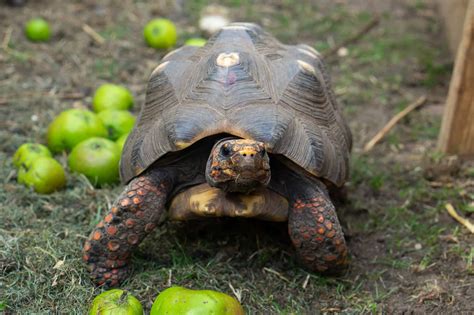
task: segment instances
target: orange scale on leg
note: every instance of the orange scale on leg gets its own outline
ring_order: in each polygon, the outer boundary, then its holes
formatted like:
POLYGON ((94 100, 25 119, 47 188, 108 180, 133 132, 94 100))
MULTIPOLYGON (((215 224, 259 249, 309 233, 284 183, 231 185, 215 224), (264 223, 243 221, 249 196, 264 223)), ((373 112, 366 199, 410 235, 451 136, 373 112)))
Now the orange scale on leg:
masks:
POLYGON ((116 251, 118 250, 120 246, 119 242, 115 241, 109 241, 107 244, 107 248, 111 251, 116 251))
POLYGON ((109 213, 104 219, 104 221, 108 223, 112 222, 113 218, 114 218, 113 215, 114 214, 109 213))
POLYGON ((116 226, 112 225, 110 225, 106 230, 107 234, 112 236, 116 234, 118 230, 116 226))
POLYGON ((132 245, 137 244, 139 239, 139 237, 135 234, 130 234, 127 238, 127 242, 132 245))
POLYGON ((119 210, 117 207, 112 207, 111 210, 112 213, 116 215, 118 214, 119 210))
POLYGON ((324 222, 324 216, 322 215, 318 215, 317 220, 317 222, 322 223, 324 222))
POLYGON ((333 226, 332 222, 328 221, 325 221, 324 225, 325 225, 328 230, 330 230, 334 227, 333 226))
POLYGON ((93 234, 92 238, 95 240, 100 240, 102 236, 101 232, 99 231, 95 231, 93 234))
POLYGON ((316 242, 321 243, 325 240, 324 239, 322 236, 318 236, 316 237, 315 238, 316 242))
POLYGON ((127 198, 124 199, 120 201, 120 205, 123 207, 128 207, 126 206, 130 205, 130 200, 127 198))
POLYGON ((136 224, 135 220, 129 218, 129 220, 128 218, 125 222, 126 227, 128 228, 132 228, 136 224))
POLYGON ((145 232, 150 232, 157 226, 153 223, 149 223, 145 225, 145 232))

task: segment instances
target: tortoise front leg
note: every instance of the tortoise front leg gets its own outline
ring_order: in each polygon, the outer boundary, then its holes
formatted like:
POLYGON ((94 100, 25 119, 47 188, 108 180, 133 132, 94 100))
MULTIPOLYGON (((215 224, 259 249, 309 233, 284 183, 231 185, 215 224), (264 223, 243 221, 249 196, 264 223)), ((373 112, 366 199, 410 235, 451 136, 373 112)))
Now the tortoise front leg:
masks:
POLYGON ((334 274, 340 273, 346 269, 348 260, 347 253, 347 249, 343 233, 337 217, 335 209, 328 195, 320 187, 306 187, 293 195, 289 213, 289 234, 295 248, 298 257, 304 265, 304 266, 313 271, 334 274))
POLYGON ((129 275, 129 262, 131 253, 140 243, 157 225, 165 210, 165 204, 172 187, 172 182, 166 171, 160 170, 152 170, 132 180, 115 202, 110 211, 91 233, 89 239, 85 242, 83 250, 83 259, 87 265, 92 279, 97 285, 116 286, 129 275))

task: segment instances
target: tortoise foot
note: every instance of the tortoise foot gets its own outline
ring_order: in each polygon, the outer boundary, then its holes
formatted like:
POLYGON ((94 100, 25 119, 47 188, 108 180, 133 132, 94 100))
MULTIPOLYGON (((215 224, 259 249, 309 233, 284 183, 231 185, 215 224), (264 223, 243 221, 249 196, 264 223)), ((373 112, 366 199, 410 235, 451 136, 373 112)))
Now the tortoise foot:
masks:
POLYGON ((134 250, 148 234, 154 230, 163 214, 166 201, 172 184, 165 172, 151 170, 145 174, 133 179, 116 201, 110 211, 91 233, 89 239, 85 242, 83 250, 83 260, 87 265, 92 279, 97 285, 116 286, 126 278, 130 273, 129 263, 131 254, 134 250))
POLYGON ((329 198, 323 193, 317 190, 310 193, 307 192, 294 200, 290 210, 289 219, 289 234, 295 248, 298 258, 307 269, 317 272, 327 274, 341 274, 347 269, 348 263, 348 252, 343 233, 340 225, 333 205, 329 198))

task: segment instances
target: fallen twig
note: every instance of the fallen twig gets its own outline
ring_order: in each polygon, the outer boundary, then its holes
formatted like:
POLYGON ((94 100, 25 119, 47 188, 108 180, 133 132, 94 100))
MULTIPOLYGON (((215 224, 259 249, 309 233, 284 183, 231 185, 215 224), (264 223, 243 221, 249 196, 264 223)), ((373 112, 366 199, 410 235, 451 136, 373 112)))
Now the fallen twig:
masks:
POLYGON ((2 43, 2 49, 4 50, 8 50, 11 37, 12 32, 12 28, 10 27, 9 26, 5 32, 5 34, 2 43))
POLYGON ((273 274, 280 278, 281 279, 287 282, 289 282, 291 281, 280 273, 272 269, 265 267, 264 266, 263 270, 273 274))
POLYGON ((99 44, 101 45, 105 43, 105 39, 91 27, 89 25, 85 24, 83 24, 82 27, 83 31, 86 33, 94 40, 99 44))
POLYGON ((336 54, 338 51, 340 49, 356 42, 369 32, 371 29, 378 25, 380 21, 379 17, 375 17, 368 23, 352 36, 346 39, 337 45, 327 51, 326 51, 322 53, 323 57, 329 57, 336 54))
POLYGON ((27 93, 16 95, 10 95, 3 98, 0 98, 0 105, 2 105, 19 99, 35 97, 50 97, 60 99, 80 99, 84 98, 84 94, 76 92, 67 93, 61 94, 55 94, 40 92, 29 92, 31 93, 27 93))
POLYGON ((460 223, 466 227, 470 232, 474 234, 474 226, 469 220, 462 217, 457 213, 453 206, 449 203, 445 205, 445 207, 450 215, 460 223))
POLYGON ((387 133, 403 118, 411 112, 417 108, 425 103, 427 99, 426 96, 421 96, 421 97, 397 114, 364 146, 364 152, 369 152, 387 133))
POLYGON ((308 274, 305 279, 302 286, 303 289, 307 289, 306 288, 309 282, 310 276, 309 274, 308 274))
POLYGON ((242 301, 242 290, 238 289, 235 289, 231 283, 229 281, 228 284, 234 295, 236 297, 240 304, 242 301))

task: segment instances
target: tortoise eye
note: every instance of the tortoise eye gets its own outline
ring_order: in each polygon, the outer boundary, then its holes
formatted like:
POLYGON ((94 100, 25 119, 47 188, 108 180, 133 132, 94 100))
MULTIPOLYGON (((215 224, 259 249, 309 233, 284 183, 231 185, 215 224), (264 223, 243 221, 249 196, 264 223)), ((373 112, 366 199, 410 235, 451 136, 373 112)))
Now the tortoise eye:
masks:
POLYGON ((226 145, 222 146, 220 151, 221 155, 225 157, 229 157, 231 153, 231 150, 227 147, 229 146, 226 145))

